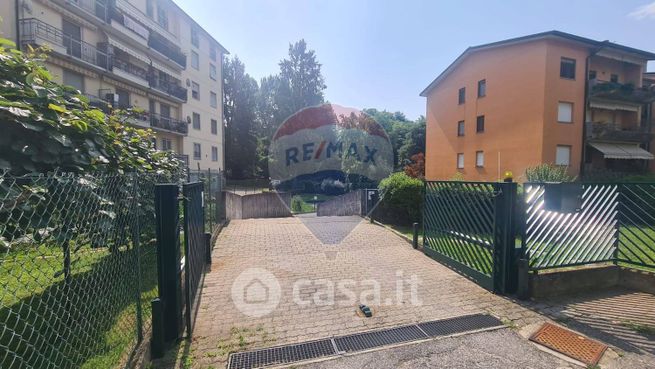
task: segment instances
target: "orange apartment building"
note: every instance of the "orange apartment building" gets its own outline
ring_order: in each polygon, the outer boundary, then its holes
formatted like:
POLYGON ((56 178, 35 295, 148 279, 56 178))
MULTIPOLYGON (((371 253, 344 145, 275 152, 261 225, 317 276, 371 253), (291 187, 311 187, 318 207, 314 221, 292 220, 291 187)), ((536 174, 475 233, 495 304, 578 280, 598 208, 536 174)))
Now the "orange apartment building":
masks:
POLYGON ((499 180, 507 170, 512 172, 516 180, 523 181, 526 168, 543 163, 551 163, 567 166, 570 174, 577 176, 600 171, 641 172, 648 169, 654 158, 651 146, 652 103, 655 99, 655 74, 645 73, 647 61, 655 59, 655 54, 605 41, 597 41, 557 31, 552 31, 468 48, 420 94, 427 98, 426 167, 426 180, 447 180, 460 172, 466 180, 499 180))

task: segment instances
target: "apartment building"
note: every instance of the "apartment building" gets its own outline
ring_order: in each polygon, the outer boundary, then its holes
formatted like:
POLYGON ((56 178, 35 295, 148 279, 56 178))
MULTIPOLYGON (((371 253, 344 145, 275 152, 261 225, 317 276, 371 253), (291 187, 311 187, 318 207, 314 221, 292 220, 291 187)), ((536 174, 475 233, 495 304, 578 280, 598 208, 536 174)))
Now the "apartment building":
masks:
POLYGON ((641 172, 652 166, 652 106, 655 94, 650 84, 644 84, 647 61, 655 59, 655 54, 606 41, 597 41, 557 31, 551 31, 468 48, 420 94, 427 98, 426 178, 432 180, 450 179, 458 172, 467 180, 498 180, 509 170, 520 181, 528 167, 544 163, 566 166, 571 175, 582 175, 598 171, 641 172))
POLYGON ((94 105, 103 108, 118 108, 137 107, 146 112, 142 117, 130 120, 130 124, 154 130, 156 136, 154 144, 157 149, 174 151, 192 169, 224 169, 224 145, 222 99, 222 60, 227 50, 171 0, 20 0, 6 2, 0 10, 4 38, 14 38, 20 47, 35 46, 47 46, 52 50, 46 63, 49 70, 57 81, 75 87, 87 96, 94 105))

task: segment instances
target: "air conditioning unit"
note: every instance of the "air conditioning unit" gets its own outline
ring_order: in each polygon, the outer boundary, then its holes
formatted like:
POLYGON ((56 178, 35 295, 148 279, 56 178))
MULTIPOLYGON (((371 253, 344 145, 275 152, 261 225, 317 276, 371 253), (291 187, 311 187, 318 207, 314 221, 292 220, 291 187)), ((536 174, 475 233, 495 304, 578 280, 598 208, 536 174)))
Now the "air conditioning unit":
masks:
POLYGON ((105 100, 114 107, 118 105, 119 99, 118 95, 114 93, 107 93, 105 96, 105 100))

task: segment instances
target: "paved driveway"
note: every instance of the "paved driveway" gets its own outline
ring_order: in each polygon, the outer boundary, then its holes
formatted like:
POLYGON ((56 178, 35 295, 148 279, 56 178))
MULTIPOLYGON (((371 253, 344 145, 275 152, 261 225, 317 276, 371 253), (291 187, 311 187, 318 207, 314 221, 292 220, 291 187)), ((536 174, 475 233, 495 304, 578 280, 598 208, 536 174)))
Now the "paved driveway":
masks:
POLYGON ((228 352, 236 350, 298 342, 385 327, 433 320, 479 312, 488 312, 506 321, 511 325, 522 326, 544 319, 537 314, 503 297, 492 294, 414 249, 403 239, 383 227, 350 218, 326 217, 310 219, 289 218, 234 220, 220 233, 214 253, 211 272, 207 274, 192 345, 195 362, 218 367, 224 364, 228 352), (369 304, 375 315, 371 318, 364 318, 357 312, 360 301, 369 304), (335 243, 329 231, 334 230, 343 241, 335 243), (275 297, 279 297, 278 304, 269 304, 275 297))

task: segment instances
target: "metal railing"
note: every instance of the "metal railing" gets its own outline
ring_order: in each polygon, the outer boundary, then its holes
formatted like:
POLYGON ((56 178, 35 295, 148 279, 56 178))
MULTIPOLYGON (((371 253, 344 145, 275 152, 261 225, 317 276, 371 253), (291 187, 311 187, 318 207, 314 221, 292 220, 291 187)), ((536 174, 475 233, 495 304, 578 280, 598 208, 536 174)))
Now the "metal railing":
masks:
POLYGON ((117 58, 113 58, 113 68, 116 68, 141 79, 147 82, 148 80, 148 71, 145 69, 137 66, 133 64, 128 61, 117 58))
POLYGON ((170 182, 172 178, 146 174, 56 174, 17 177, 2 174, 0 190, 0 319, 2 326, 0 333, 0 367, 8 369, 27 368, 75 368, 86 367, 109 368, 118 367, 148 334, 150 327, 150 301, 158 295, 157 276, 157 249, 153 241, 155 237, 154 186, 160 182, 170 182))
POLYGON ((105 22, 109 22, 111 15, 111 9, 108 5, 106 0, 76 0, 70 1, 70 0, 65 3, 72 5, 85 11, 95 16, 101 20, 105 22))
POLYGON ((188 122, 164 116, 154 113, 148 113, 149 122, 151 127, 165 130, 176 133, 184 134, 188 134, 188 122))
POLYGON ((587 126, 586 130, 588 138, 593 139, 616 141, 645 142, 651 141, 653 137, 653 133, 649 132, 645 127, 639 127, 632 129, 623 129, 621 124, 611 123, 607 123, 587 122, 587 126))
POLYGON ((110 69, 110 59, 107 53, 102 51, 90 44, 74 38, 69 35, 65 34, 59 29, 35 18, 20 19, 21 42, 42 45, 41 38, 55 45, 64 47, 66 55, 70 56, 105 69, 110 69))
POLYGON ((205 266, 210 260, 211 247, 209 241, 205 234, 205 221, 204 186, 202 182, 195 182, 183 184, 184 212, 184 274, 185 316, 187 331, 187 338, 191 337, 195 323, 198 306, 198 301, 197 301, 201 280, 204 274, 205 266))
POLYGON ((633 84, 628 83, 624 84, 615 82, 592 79, 588 81, 590 88, 590 96, 599 98, 629 102, 639 104, 645 104, 655 102, 655 92, 653 89, 645 87, 637 87, 633 84))
POLYGON ((150 87, 151 87, 186 102, 188 98, 188 90, 175 83, 162 79, 152 77, 154 78, 150 78, 150 87))
POLYGON ((148 42, 148 46, 155 50, 169 59, 173 61, 182 67, 186 68, 187 59, 185 54, 184 54, 168 44, 168 42, 162 39, 161 36, 151 33, 148 42))

